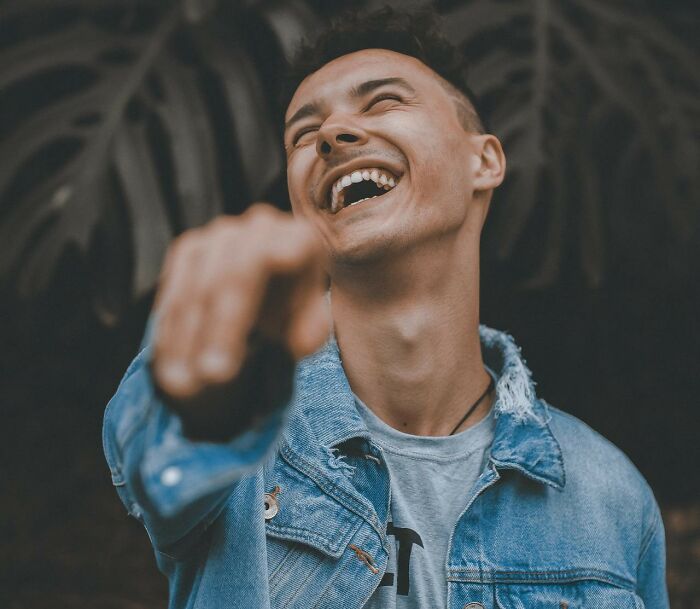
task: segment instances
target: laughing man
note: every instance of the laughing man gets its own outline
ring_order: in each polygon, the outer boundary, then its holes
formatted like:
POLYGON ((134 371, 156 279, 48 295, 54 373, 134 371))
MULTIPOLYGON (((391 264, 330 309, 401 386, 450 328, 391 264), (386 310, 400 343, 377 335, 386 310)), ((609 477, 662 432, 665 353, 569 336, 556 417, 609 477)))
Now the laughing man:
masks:
POLYGON ((167 256, 147 345, 132 364, 105 414, 104 445, 113 480, 126 509, 147 528, 159 567, 170 579, 170 608, 411 609, 666 608, 664 533, 658 507, 646 482, 622 453, 580 421, 538 399, 516 345, 508 335, 479 325, 479 240, 494 189, 503 181, 506 163, 499 139, 486 132, 462 75, 460 55, 437 33, 430 19, 387 11, 343 20, 301 53, 285 119, 288 186, 293 216, 256 204, 240 217, 221 218, 179 237, 167 256))

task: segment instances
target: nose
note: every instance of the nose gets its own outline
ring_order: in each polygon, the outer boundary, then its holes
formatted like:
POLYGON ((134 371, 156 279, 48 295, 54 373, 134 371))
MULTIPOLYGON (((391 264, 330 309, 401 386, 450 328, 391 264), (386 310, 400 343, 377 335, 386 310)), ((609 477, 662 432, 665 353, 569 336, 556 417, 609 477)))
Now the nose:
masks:
POLYGON ((324 158, 330 157, 335 152, 340 152, 350 146, 359 146, 367 142, 368 137, 365 131, 360 127, 348 119, 344 120, 340 117, 330 117, 323 124, 319 130, 317 136, 316 148, 318 155, 324 158))

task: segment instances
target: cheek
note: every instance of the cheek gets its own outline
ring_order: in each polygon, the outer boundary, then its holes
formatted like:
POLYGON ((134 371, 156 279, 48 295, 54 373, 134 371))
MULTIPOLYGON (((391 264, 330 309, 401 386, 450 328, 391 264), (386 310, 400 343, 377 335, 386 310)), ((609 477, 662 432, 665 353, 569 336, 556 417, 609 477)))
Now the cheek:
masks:
POLYGON ((418 135, 416 140, 419 144, 413 156, 413 164, 414 186, 422 195, 444 197, 464 192, 468 185, 467 174, 468 157, 465 142, 456 134, 445 134, 444 127, 437 131, 438 127, 434 127, 436 131, 428 130, 418 135), (440 137, 435 136, 440 133, 440 137))
POLYGON ((304 204, 309 198, 306 186, 308 182, 309 162, 301 154, 297 153, 294 158, 289 160, 287 166, 287 186, 293 211, 297 212, 300 211, 304 204))

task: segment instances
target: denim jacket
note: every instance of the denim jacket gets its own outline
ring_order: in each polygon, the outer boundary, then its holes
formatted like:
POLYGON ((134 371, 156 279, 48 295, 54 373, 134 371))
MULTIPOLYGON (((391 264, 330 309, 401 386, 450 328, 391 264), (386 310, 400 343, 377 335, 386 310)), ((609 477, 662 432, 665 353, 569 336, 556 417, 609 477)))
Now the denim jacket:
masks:
MULTIPOLYGON (((129 513, 144 525, 154 548, 158 566, 169 579, 170 608, 213 609, 226 608, 361 609, 382 580, 388 557, 387 523, 390 506, 390 478, 381 450, 374 444, 358 412, 333 339, 323 349, 298 364, 291 403, 255 428, 223 444, 192 442, 183 437, 180 420, 156 399, 148 369, 148 346, 135 358, 106 410, 103 434, 104 448, 114 485, 129 513)), ((495 434, 488 460, 452 530, 445 564, 448 609, 643 609, 667 609, 664 530, 657 504, 646 482, 621 452, 579 420, 552 407, 536 397, 530 375, 511 337, 483 326, 480 331, 485 364, 496 373, 495 434)))

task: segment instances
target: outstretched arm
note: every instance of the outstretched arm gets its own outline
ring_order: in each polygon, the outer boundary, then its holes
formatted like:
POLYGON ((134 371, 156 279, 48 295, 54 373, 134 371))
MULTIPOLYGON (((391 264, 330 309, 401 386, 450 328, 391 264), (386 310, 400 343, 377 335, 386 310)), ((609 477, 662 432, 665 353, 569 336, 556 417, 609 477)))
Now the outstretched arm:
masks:
POLYGON ((131 365, 106 411, 103 436, 104 448, 115 485, 128 512, 144 523, 156 550, 172 555, 182 553, 216 517, 239 479, 258 467, 272 448, 284 422, 284 406, 290 401, 295 361, 319 348, 328 337, 329 319, 323 284, 323 255, 310 229, 287 215, 266 206, 256 206, 241 217, 217 220, 180 238, 168 255, 145 348, 131 365))

